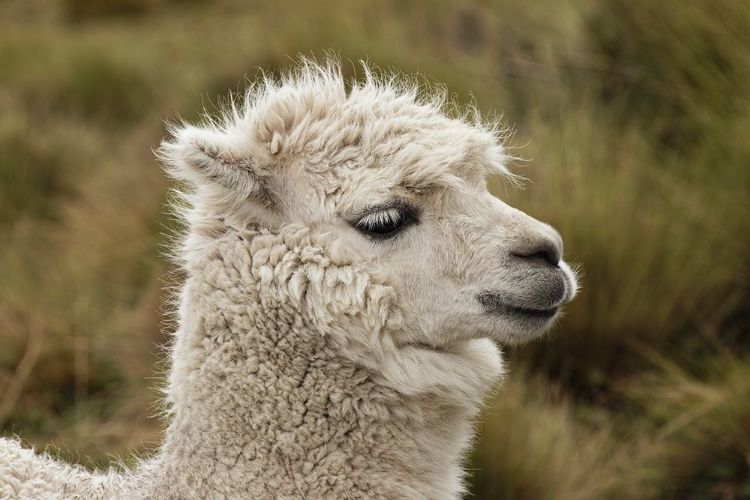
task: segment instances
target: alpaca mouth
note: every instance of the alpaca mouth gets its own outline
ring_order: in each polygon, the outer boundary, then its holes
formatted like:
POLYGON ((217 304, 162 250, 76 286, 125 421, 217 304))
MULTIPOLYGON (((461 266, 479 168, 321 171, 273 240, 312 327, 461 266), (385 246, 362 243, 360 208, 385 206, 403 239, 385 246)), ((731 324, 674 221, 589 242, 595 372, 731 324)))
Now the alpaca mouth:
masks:
POLYGON ((487 292, 476 295, 476 299, 483 307, 485 312, 489 314, 507 316, 511 316, 542 319, 549 319, 555 316, 559 310, 559 306, 547 307, 527 307, 515 305, 498 294, 490 292, 487 292))
POLYGON ((535 309, 507 306, 506 308, 508 313, 521 315, 544 319, 553 317, 558 311, 558 307, 553 307, 553 308, 538 310, 540 309, 535 309))

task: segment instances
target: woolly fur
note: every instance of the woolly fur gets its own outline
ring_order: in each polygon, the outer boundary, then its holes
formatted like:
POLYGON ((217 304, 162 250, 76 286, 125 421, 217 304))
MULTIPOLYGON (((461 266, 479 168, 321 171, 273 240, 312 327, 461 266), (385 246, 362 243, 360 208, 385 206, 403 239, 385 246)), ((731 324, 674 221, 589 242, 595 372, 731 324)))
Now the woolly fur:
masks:
POLYGON ((181 186, 179 205, 187 231, 174 253, 188 276, 181 292, 166 398, 168 427, 160 450, 132 470, 91 473, 22 448, 16 440, 0 440, 0 498, 226 499, 344 499, 349 498, 456 499, 465 491, 462 461, 472 438, 472 421, 485 394, 502 375, 502 362, 494 341, 521 341, 539 334, 550 322, 520 316, 519 308, 550 309, 574 296, 576 281, 563 261, 554 269, 512 255, 537 255, 540 245, 558 256, 562 250, 555 231, 489 196, 483 178, 491 172, 508 176, 500 127, 483 123, 472 109, 460 118, 446 117, 444 92, 421 93, 416 83, 397 76, 377 76, 364 65, 364 80, 347 90, 338 63, 303 61, 279 82, 267 78, 250 89, 241 102, 232 102, 222 116, 199 125, 174 124, 158 153, 181 186), (387 212, 410 206, 411 223, 392 238, 380 238, 356 229, 364 214, 387 212))

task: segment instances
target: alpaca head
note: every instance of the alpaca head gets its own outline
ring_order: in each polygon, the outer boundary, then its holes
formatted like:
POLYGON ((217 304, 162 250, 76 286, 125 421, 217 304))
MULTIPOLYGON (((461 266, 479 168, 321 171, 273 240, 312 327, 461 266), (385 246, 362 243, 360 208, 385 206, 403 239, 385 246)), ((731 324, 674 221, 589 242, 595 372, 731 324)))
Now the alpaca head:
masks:
POLYGON ((503 203, 487 191, 485 177, 492 174, 507 175, 504 151, 496 127, 483 124, 475 115, 455 120, 444 115, 444 96, 420 97, 414 84, 393 78, 376 77, 366 70, 366 80, 348 90, 337 64, 320 65, 306 61, 280 83, 265 81, 249 90, 242 106, 231 106, 221 119, 198 126, 178 125, 160 151, 174 176, 193 185, 187 217, 189 232, 183 250, 186 261, 229 228, 264 228, 273 232, 291 224, 305 226, 327 251, 341 255, 372 281, 391 288, 400 312, 399 327, 390 332, 394 342, 440 348, 471 338, 487 338, 512 343, 534 338, 549 328, 561 306, 575 296, 577 285, 571 269, 562 260, 562 242, 556 230, 503 203))

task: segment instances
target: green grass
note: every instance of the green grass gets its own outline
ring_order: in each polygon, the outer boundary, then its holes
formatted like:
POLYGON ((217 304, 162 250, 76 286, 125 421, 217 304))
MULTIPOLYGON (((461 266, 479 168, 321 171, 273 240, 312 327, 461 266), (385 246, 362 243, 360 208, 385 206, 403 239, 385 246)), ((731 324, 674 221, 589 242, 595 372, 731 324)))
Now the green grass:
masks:
POLYGON ((646 468, 659 479, 663 495, 671 495, 680 498, 715 498, 732 494, 739 498, 750 495, 750 477, 748 473, 750 450, 750 366, 746 357, 737 357, 728 353, 682 367, 650 350, 648 354, 657 367, 624 383, 621 389, 625 398, 634 403, 646 416, 653 426, 652 450, 645 463, 646 468))
POLYGON ((606 412, 592 404, 574 403, 559 384, 548 381, 525 370, 517 369, 495 397, 490 400, 481 419, 481 438, 472 458, 477 469, 473 471, 472 483, 475 491, 483 498, 508 498, 528 500, 555 499, 638 499, 652 496, 656 491, 650 480, 635 468, 636 444, 637 433, 630 431, 624 436, 618 437, 606 412))
POLYGON ((750 217, 750 6, 742 0, 663 1, 583 0, 524 2, 513 0, 318 2, 123 0, 112 2, 88 0, 16 0, 0 4, 0 344, 0 398, 26 358, 31 368, 10 408, 0 410, 3 431, 17 433, 42 448, 48 443, 61 447, 66 460, 103 465, 114 455, 147 449, 159 441, 160 421, 149 417, 156 396, 163 304, 169 267, 161 256, 173 223, 164 208, 169 184, 150 152, 164 134, 163 119, 180 115, 192 119, 263 70, 274 71, 290 63, 296 53, 319 56, 332 48, 354 76, 359 58, 446 84, 457 101, 500 113, 515 129, 512 153, 526 159, 515 168, 529 179, 523 191, 493 182, 492 188, 501 198, 558 228, 566 241, 566 257, 582 267, 583 290, 550 338, 510 351, 511 378, 488 402, 471 466, 473 497, 520 499, 736 499, 750 496, 750 392, 750 217))

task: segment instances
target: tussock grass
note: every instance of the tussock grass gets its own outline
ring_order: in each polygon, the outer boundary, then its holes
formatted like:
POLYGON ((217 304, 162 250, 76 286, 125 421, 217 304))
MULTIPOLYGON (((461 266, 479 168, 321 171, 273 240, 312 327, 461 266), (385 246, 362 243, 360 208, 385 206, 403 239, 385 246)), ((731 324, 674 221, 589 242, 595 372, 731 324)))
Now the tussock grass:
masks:
POLYGON ((624 445, 614 434, 606 414, 593 407, 577 408, 559 385, 518 369, 489 403, 481 419, 482 437, 474 453, 473 462, 476 466, 472 479, 475 491, 480 491, 483 498, 508 498, 529 500, 544 499, 636 499, 654 493, 645 478, 631 473, 634 457, 631 445, 624 445))
POLYGON ((77 159, 65 141, 64 131, 46 131, 44 139, 40 140, 32 138, 34 131, 24 115, 14 110, 3 115, 0 119, 0 224, 6 227, 20 218, 28 218, 53 219, 56 214, 56 201, 70 196, 74 190, 69 174, 74 168, 77 159))
POLYGON ((750 34, 746 28, 750 22, 750 7, 747 3, 728 0, 692 2, 688 5, 675 0, 661 2, 608 0, 595 9, 587 21, 589 42, 601 59, 606 69, 599 83, 601 95, 604 99, 624 96, 627 103, 627 112, 638 119, 651 121, 649 126, 658 140, 671 149, 690 147, 697 142, 714 138, 712 132, 719 123, 743 116, 748 104, 747 79, 750 75, 750 34))
POLYGON ((675 363, 652 351, 650 356, 659 368, 643 374, 625 384, 622 389, 625 397, 636 403, 654 427, 652 448, 643 467, 658 478, 662 495, 680 498, 730 498, 734 495, 739 498, 750 495, 750 365, 746 359, 725 353, 710 360, 685 366, 675 363))

